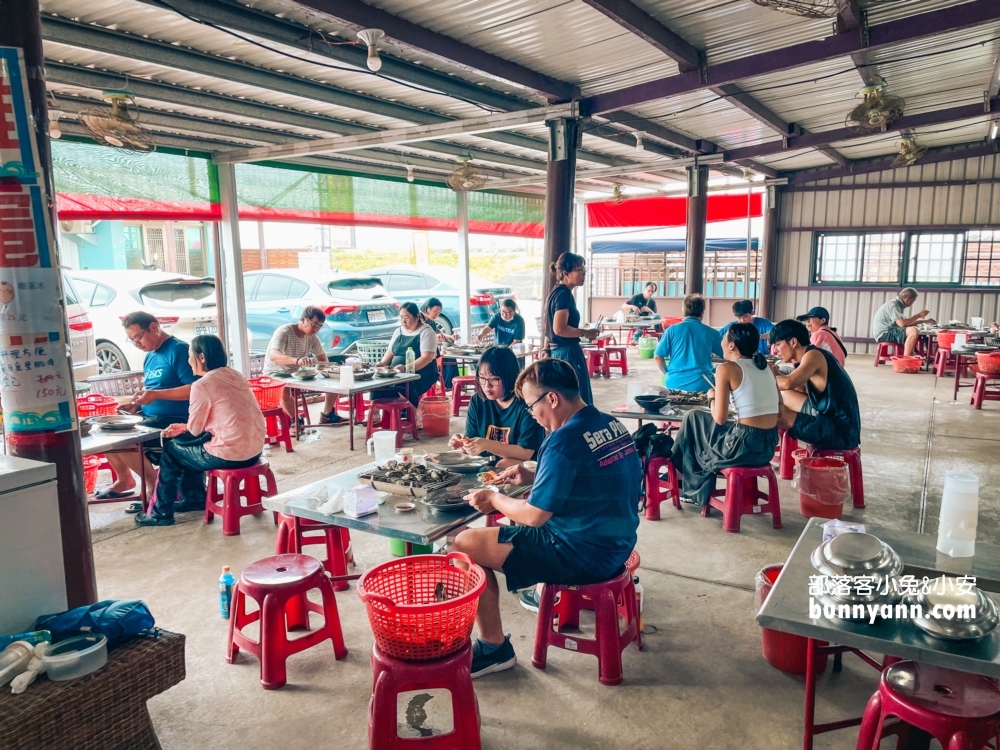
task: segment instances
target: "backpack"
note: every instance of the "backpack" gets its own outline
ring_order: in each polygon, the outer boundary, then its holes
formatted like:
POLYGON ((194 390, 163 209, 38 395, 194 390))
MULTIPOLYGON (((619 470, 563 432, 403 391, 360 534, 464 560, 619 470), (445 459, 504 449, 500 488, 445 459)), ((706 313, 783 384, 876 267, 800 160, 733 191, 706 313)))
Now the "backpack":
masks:
POLYGON ((154 630, 155 621, 146 604, 140 600, 106 600, 92 605, 78 607, 65 612, 45 615, 38 618, 34 629, 51 631, 54 643, 77 635, 91 633, 102 634, 107 637, 109 651, 127 638, 154 630))
POLYGON ((646 487, 646 469, 651 458, 670 458, 674 442, 673 438, 658 429, 654 423, 642 425, 633 435, 633 440, 642 463, 642 469, 640 481, 640 495, 641 499, 640 510, 645 509, 646 487))

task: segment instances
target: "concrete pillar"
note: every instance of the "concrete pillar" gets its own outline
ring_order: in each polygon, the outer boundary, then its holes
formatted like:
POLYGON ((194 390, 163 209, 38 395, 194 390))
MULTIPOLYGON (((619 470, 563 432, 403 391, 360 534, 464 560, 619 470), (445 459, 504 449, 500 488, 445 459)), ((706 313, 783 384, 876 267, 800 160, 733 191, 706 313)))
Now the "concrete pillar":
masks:
POLYGON ((777 242, 779 225, 778 218, 780 194, 777 187, 772 185, 767 188, 764 197, 764 226, 762 244, 759 302, 757 308, 759 315, 770 319, 774 313, 774 287, 775 271, 777 263, 777 242))
POLYGON ((549 264, 554 261, 563 253, 572 250, 573 217, 575 186, 576 153, 580 133, 578 119, 562 118, 546 122, 549 129, 549 149, 547 170, 543 272, 543 301, 548 297, 553 281, 548 273, 549 264))
POLYGON ((704 261, 707 220, 708 182, 708 167, 701 165, 687 167, 688 181, 685 274, 685 294, 701 294, 704 290, 704 261))
POLYGON ((470 305, 471 287, 469 265, 468 197, 468 193, 463 191, 456 191, 458 227, 458 258, 459 280, 459 324, 463 343, 471 341, 471 310, 470 305))
POLYGON ((235 165, 221 163, 218 167, 220 200, 222 216, 220 227, 221 266, 217 284, 221 284, 223 304, 219 309, 220 317, 225 315, 225 327, 228 337, 228 348, 232 358, 234 368, 249 378, 249 343, 246 335, 247 327, 242 260, 239 229, 238 205, 235 172, 235 165))

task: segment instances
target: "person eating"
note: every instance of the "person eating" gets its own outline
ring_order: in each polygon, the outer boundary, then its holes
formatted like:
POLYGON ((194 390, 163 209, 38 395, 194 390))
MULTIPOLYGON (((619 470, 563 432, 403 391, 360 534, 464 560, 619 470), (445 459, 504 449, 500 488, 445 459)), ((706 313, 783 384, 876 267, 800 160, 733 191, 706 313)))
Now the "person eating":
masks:
POLYGON ((830 315, 828 309, 821 307, 813 307, 806 314, 796 317, 798 321, 803 322, 810 333, 810 341, 811 345, 828 352, 834 356, 843 368, 846 363, 847 349, 835 329, 829 326, 830 315))
POLYGON ((511 297, 503 300, 498 313, 494 314, 485 327, 481 329, 476 338, 477 342, 484 339, 492 330, 496 345, 500 346, 509 347, 522 342, 525 337, 525 323, 518 310, 516 302, 511 297))
POLYGON ((581 399, 588 405, 593 405, 593 397, 588 369, 580 343, 581 339, 593 340, 598 336, 599 330, 579 328, 580 316, 572 290, 583 285, 586 279, 586 270, 584 257, 565 251, 550 266, 550 273, 554 278, 555 283, 547 299, 544 313, 545 333, 548 340, 549 356, 567 362, 574 370, 578 379, 581 399))
POLYGON ((919 325, 925 323, 932 324, 936 321, 929 317, 929 310, 924 309, 914 315, 908 317, 904 315, 906 309, 911 307, 917 301, 918 293, 914 288, 904 288, 892 299, 880 306, 873 317, 872 326, 872 333, 876 343, 888 342, 903 345, 905 357, 912 355, 919 340, 919 325))
POLYGON ((506 469, 499 478, 520 485, 533 485, 529 499, 513 499, 491 489, 474 490, 467 496, 471 505, 484 514, 499 510, 516 525, 462 530, 452 548, 466 554, 486 571, 487 585, 479 603, 476 619, 480 635, 473 645, 472 677, 476 677, 513 668, 517 657, 501 622, 498 582, 494 571, 502 571, 511 593, 540 583, 582 585, 607 580, 621 571, 636 542, 641 463, 629 431, 618 420, 583 402, 574 368, 563 360, 548 358, 529 365, 517 379, 515 389, 536 421, 549 432, 537 454, 537 473, 531 473, 521 464, 506 469))
MULTIPOLYGON (((262 374, 270 376, 276 373, 292 374, 301 367, 312 367, 318 363, 328 361, 323 345, 317 334, 322 329, 327 315, 317 306, 306 306, 298 323, 282 325, 275 330, 267 347, 262 374)), ((337 424, 344 420, 336 412, 336 394, 325 394, 323 410, 320 419, 321 424, 337 424)), ((293 422, 301 426, 302 420, 296 421, 296 390, 287 387, 282 390, 281 405, 283 410, 293 422)))
POLYGON ((785 320, 777 324, 770 334, 770 342, 784 362, 798 362, 798 366, 788 375, 777 375, 776 380, 781 393, 778 426, 787 431, 791 437, 821 450, 850 450, 860 445, 860 414, 857 393, 850 378, 832 354, 811 344, 809 332, 803 323, 795 320, 785 320))
POLYGON ((778 440, 779 393, 775 378, 759 348, 759 333, 753 324, 739 322, 730 325, 722 343, 724 361, 715 372, 715 388, 707 391, 711 412, 697 410, 686 413, 673 447, 671 459, 680 473, 683 496, 702 507, 708 504, 715 487, 717 472, 724 468, 765 466, 772 459, 778 440), (730 403, 736 411, 736 421, 728 421, 730 403))
POLYGON ((770 349, 767 336, 774 326, 773 322, 766 318, 755 316, 754 311, 754 303, 750 300, 740 300, 733 304, 732 308, 735 320, 723 326, 720 330, 720 334, 724 336, 731 326, 737 323, 751 324, 758 330, 760 341, 759 345, 761 353, 765 355, 770 354, 770 349))
POLYGON ((175 500, 181 492, 184 476, 192 474, 203 476, 204 472, 217 469, 239 469, 254 465, 260 456, 266 431, 264 418, 247 381, 241 374, 228 366, 228 357, 220 339, 213 335, 199 335, 190 342, 188 363, 197 379, 190 387, 190 404, 186 421, 170 424, 161 433, 164 440, 153 504, 148 515, 142 511, 135 516, 137 526, 168 526, 174 524, 175 500))
POLYGON ((534 419, 522 399, 514 390, 520 367, 512 351, 504 347, 491 347, 484 352, 477 366, 476 377, 480 392, 471 398, 467 413, 465 433, 453 435, 448 446, 473 455, 486 455, 495 460, 497 468, 505 468, 533 458, 545 437, 544 430, 534 419))
MULTIPOLYGON (((439 298, 431 297, 420 308, 422 320, 434 330, 439 346, 439 353, 443 353, 442 348, 458 340, 458 335, 446 333, 442 324, 438 321, 443 309, 443 305, 439 298)), ((452 361, 442 362, 442 375, 444 383, 444 388, 450 390, 453 380, 458 374, 458 366, 452 361)))
MULTIPOLYGON (((655 300, 653 296, 657 290, 657 285, 653 282, 647 282, 642 293, 635 294, 625 302, 621 307, 622 312, 627 316, 631 314, 644 315, 653 315, 657 314, 657 308, 655 300)), ((633 340, 638 340, 642 335, 642 329, 638 328, 632 334, 633 340)))
POLYGON ((712 354, 722 358, 721 336, 718 331, 702 322, 706 304, 704 297, 694 294, 684 298, 684 318, 682 322, 669 327, 663 334, 654 352, 654 359, 660 372, 666 374, 665 382, 666 388, 693 392, 704 392, 708 390, 713 371, 712 354), (669 358, 669 366, 665 363, 669 358))
MULTIPOLYGON (((435 332, 421 317, 419 309, 414 302, 404 302, 401 307, 399 317, 399 326, 392 334, 387 352, 378 365, 385 367, 393 367, 398 372, 406 372, 406 352, 412 350, 414 357, 414 371, 419 377, 418 381, 409 383, 409 401, 416 408, 421 396, 433 387, 438 378, 437 357, 437 340, 435 332)), ((407 383, 396 386, 374 390, 372 399, 391 398, 405 392, 407 383)))

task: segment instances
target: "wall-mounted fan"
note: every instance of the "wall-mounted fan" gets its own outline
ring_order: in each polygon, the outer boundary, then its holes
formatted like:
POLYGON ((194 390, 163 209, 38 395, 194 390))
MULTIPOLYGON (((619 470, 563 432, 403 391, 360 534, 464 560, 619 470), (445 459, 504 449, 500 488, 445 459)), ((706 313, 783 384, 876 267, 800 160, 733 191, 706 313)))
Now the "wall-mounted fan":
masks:
POLYGON ((914 138, 909 137, 901 140, 898 146, 898 153, 891 165, 894 169, 902 168, 911 166, 917 162, 926 152, 928 148, 919 146, 916 142, 914 138))
POLYGON ((476 171, 470 164, 471 159, 467 157, 458 158, 462 165, 447 177, 447 184, 454 190, 458 192, 477 190, 483 188, 489 180, 489 176, 476 171))
POLYGON ((771 9, 794 15, 812 18, 826 18, 836 16, 838 7, 836 0, 752 0, 756 4, 771 9))
POLYGON ((845 126, 849 129, 860 134, 867 134, 886 131, 888 125, 901 117, 905 106, 905 101, 900 97, 887 93, 884 86, 880 85, 862 87, 859 93, 863 100, 847 116, 845 120, 845 126))
POLYGON ((151 133, 138 124, 137 107, 132 93, 124 90, 104 91, 103 98, 111 103, 111 109, 90 109, 81 111, 78 116, 80 121, 93 136, 98 143, 111 146, 131 153, 145 153, 155 151, 151 133))

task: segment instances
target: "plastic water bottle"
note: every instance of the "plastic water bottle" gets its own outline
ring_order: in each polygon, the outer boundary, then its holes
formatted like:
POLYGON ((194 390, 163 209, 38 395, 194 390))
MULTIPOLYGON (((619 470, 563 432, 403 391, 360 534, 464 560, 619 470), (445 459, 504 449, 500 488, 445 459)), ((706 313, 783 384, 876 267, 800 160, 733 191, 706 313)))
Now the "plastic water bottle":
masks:
POLYGON ((415 355, 413 351, 412 347, 408 347, 405 356, 405 369, 408 374, 415 374, 415 355))
POLYGON ((222 618, 229 619, 232 600, 232 594, 236 579, 230 571, 230 566, 223 566, 221 575, 219 580, 220 613, 222 618))
POLYGON ((12 643, 19 641, 23 641, 33 645, 45 642, 52 642, 52 635, 50 631, 46 630, 24 632, 12 635, 0 636, 0 652, 12 643))

